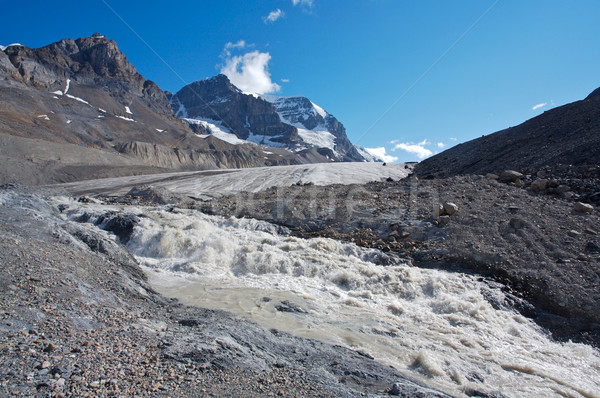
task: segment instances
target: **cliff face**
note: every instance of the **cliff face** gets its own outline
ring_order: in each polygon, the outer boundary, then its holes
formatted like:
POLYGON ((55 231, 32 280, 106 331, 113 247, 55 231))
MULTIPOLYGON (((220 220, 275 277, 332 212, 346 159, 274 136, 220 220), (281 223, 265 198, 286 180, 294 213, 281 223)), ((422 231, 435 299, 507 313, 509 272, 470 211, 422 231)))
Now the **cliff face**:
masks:
POLYGON ((240 139, 247 140, 253 138, 250 136, 262 136, 269 137, 272 141, 284 144, 298 141, 297 130, 281 121, 277 112, 273 105, 263 99, 243 93, 229 81, 225 75, 219 75, 212 78, 198 81, 184 87, 171 98, 171 105, 177 116, 192 119, 201 118, 219 121, 240 139))

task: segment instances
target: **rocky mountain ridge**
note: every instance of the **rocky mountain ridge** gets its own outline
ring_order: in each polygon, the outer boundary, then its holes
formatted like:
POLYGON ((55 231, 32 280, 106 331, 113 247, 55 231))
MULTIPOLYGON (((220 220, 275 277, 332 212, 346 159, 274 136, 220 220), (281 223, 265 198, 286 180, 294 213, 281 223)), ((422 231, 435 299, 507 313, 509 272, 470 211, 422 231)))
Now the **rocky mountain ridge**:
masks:
MULTIPOLYGON (((278 140, 294 142, 298 137, 296 129, 281 122, 271 103, 249 96, 244 96, 233 87, 210 86, 214 93, 204 93, 215 98, 227 94, 244 102, 239 120, 227 119, 239 131, 249 133, 246 124, 254 126, 252 132, 270 138, 275 130, 281 137, 263 143, 275 146, 266 146, 242 142, 235 145, 219 136, 210 137, 206 128, 199 124, 192 126, 176 117, 171 107, 173 96, 167 95, 153 82, 144 78, 119 49, 115 42, 98 33, 90 37, 67 39, 36 49, 14 44, 0 50, 0 140, 5 144, 0 149, 0 182, 18 182, 32 185, 122 175, 168 171, 280 165, 330 161, 319 148, 312 147, 298 152, 287 150, 278 140), (43 146, 52 146, 52 153, 44 153, 43 146)), ((186 90, 182 90, 180 96, 185 99, 186 90)))
POLYGON ((260 96, 244 93, 230 82, 224 74, 189 84, 173 95, 168 93, 171 105, 176 115, 188 121, 191 127, 205 133, 225 132, 234 136, 241 140, 274 147, 284 148, 306 158, 310 154, 322 161, 366 161, 347 138, 344 126, 334 117, 304 97, 290 97, 260 96))

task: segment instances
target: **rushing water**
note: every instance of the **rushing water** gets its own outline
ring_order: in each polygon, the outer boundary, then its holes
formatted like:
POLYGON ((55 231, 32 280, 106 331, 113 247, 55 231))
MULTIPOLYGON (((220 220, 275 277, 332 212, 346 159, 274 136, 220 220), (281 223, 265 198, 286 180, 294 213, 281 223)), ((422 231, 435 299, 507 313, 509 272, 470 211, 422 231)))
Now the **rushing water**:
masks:
POLYGON ((169 211, 153 208, 138 208, 134 211, 144 214, 127 246, 143 265, 156 289, 168 296, 175 297, 188 304, 230 311, 247 317, 269 328, 277 328, 291 333, 357 349, 445 391, 460 396, 467 387, 501 392, 510 397, 600 397, 600 354, 592 348, 581 344, 553 342, 537 325, 510 309, 489 302, 502 303, 504 295, 500 290, 472 275, 414 268, 404 264, 377 265, 382 253, 329 239, 301 239, 277 233, 278 228, 264 222, 213 217, 190 211, 169 211))

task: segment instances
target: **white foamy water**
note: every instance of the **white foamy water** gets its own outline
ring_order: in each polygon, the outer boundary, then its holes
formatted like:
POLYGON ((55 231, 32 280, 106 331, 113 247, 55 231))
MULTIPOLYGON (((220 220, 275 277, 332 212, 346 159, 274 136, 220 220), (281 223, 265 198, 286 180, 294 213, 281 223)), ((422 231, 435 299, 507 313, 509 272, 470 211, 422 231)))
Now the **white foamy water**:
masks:
MULTIPOLYGON (((143 215, 128 246, 147 272, 154 287, 167 296, 179 298, 184 303, 229 311, 249 318, 269 328, 277 328, 299 336, 312 338, 362 351, 450 394, 463 397, 466 388, 501 392, 509 397, 600 397, 600 354, 591 347, 581 344, 552 342, 535 323, 508 309, 495 309, 484 297, 492 297, 501 302, 504 293, 470 275, 415 268, 404 264, 376 265, 383 253, 328 239, 301 239, 277 233, 278 227, 260 221, 214 217, 187 210, 170 211, 153 208, 129 208, 132 212, 143 215), (279 311, 277 307, 298 310, 294 312, 279 311)), ((71 219, 83 211, 72 207, 71 219)))
POLYGON ((301 239, 277 234, 274 226, 263 222, 210 217, 192 211, 170 212, 147 209, 128 246, 149 272, 152 284, 161 292, 189 304, 226 310, 246 316, 267 327, 274 327, 301 336, 313 338, 363 351, 450 393, 460 395, 467 386, 500 392, 512 397, 539 396, 598 397, 600 389, 600 355, 587 345, 552 342, 540 328, 514 311, 494 309, 484 296, 502 298, 502 292, 468 275, 415 268, 402 264, 378 265, 374 262, 382 253, 327 239, 301 239), (282 302, 289 307, 290 303, 303 312, 283 312, 276 309, 282 302))

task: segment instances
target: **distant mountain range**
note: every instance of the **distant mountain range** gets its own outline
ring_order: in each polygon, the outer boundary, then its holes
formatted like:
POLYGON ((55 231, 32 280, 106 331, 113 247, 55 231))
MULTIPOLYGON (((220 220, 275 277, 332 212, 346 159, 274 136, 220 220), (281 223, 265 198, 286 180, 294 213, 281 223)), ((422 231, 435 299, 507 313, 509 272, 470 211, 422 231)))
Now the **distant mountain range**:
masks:
POLYGON ((90 37, 63 40, 35 50, 21 45, 11 45, 0 49, 0 182, 16 181, 31 184, 39 184, 111 176, 164 171, 263 166, 336 161, 362 161, 366 160, 348 140, 343 124, 304 97, 281 98, 256 96, 243 93, 222 75, 192 83, 175 94, 165 93, 153 82, 145 79, 127 59, 114 42, 99 33, 90 37))
MULTIPOLYGON (((144 78, 112 41, 100 34, 78 39, 67 39, 36 49, 14 44, 0 48, 0 183, 15 182, 35 185, 95 178, 169 171, 251 167, 338 161, 378 161, 366 151, 350 143, 344 127, 335 117, 305 97, 258 96, 242 92, 223 75, 190 83, 174 94, 162 90, 153 82, 144 78)), ((461 174, 497 173, 509 168, 531 173, 547 165, 597 165, 600 151, 600 88, 585 99, 553 109, 520 125, 458 145, 420 163, 414 171, 420 176, 439 177, 461 174)))

